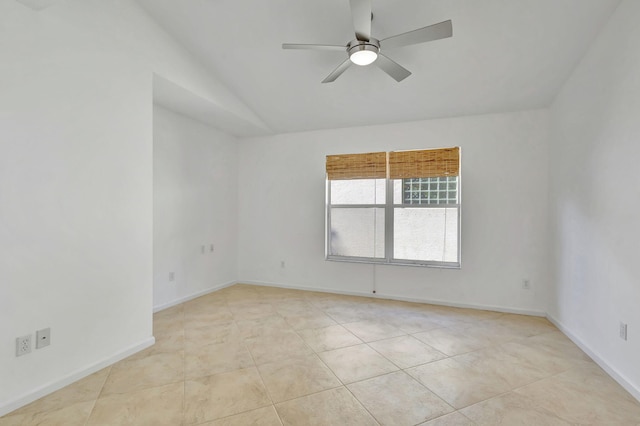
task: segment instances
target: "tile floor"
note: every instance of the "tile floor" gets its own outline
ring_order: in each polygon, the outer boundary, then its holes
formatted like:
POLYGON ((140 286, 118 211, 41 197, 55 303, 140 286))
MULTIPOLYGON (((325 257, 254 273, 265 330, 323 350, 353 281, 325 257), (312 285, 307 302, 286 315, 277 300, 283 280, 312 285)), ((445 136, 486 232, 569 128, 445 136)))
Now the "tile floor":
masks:
POLYGON ((153 317, 156 345, 1 418, 0 425, 297 425, 572 425, 640 425, 640 404, 600 369, 589 358, 544 318, 348 296, 243 285, 237 285, 160 312, 153 317))

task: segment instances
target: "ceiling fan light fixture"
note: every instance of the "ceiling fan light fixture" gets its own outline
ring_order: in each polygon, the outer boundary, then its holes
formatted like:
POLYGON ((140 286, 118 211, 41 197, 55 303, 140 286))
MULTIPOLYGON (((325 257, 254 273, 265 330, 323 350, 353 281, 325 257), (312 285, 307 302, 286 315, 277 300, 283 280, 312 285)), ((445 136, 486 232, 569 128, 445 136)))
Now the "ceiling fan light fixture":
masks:
POLYGON ((367 50, 359 50, 351 53, 350 59, 353 63, 357 65, 364 66, 368 65, 374 62, 377 58, 377 53, 373 51, 367 50))
POLYGON ((365 66, 375 62, 378 56, 379 49, 379 45, 378 41, 374 39, 370 39, 368 42, 355 40, 348 44, 348 52, 351 62, 360 66, 365 66))

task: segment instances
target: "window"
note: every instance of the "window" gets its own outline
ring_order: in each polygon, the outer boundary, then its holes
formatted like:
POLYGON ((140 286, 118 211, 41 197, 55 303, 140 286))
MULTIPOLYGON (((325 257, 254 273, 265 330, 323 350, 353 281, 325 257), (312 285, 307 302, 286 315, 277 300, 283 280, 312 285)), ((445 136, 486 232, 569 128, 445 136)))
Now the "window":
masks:
POLYGON ((459 148, 327 156, 327 235, 326 256, 329 260, 452 267, 460 267, 460 204, 459 148))

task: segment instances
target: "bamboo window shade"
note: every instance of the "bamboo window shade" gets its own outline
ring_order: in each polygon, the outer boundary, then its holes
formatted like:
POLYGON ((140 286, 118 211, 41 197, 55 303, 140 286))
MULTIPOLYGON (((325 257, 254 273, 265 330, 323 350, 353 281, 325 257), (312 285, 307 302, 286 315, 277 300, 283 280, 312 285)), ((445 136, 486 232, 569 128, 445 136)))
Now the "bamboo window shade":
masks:
POLYGON ((385 179, 387 176, 387 152, 376 152, 374 153, 336 155, 330 155, 326 157, 326 167, 327 179, 332 180, 363 179, 385 179))
POLYGON ((458 146, 453 148, 391 152, 389 154, 389 167, 390 179, 420 178, 453 176, 459 176, 460 155, 458 146))

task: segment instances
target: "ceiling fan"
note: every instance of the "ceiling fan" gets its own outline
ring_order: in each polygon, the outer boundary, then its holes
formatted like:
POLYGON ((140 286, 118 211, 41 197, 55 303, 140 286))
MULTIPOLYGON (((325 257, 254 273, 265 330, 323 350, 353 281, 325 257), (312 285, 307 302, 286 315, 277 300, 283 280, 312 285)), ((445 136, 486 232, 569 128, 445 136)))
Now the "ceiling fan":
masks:
POLYGON ((383 50, 442 39, 452 37, 452 22, 449 20, 397 35, 380 40, 371 37, 371 22, 373 18, 371 0, 350 0, 351 13, 356 37, 345 46, 335 45, 301 44, 292 44, 286 43, 282 45, 282 49, 296 49, 342 51, 348 53, 348 58, 324 79, 321 83, 329 83, 334 81, 341 75, 353 64, 364 66, 374 64, 400 83, 412 73, 380 52, 383 50))

